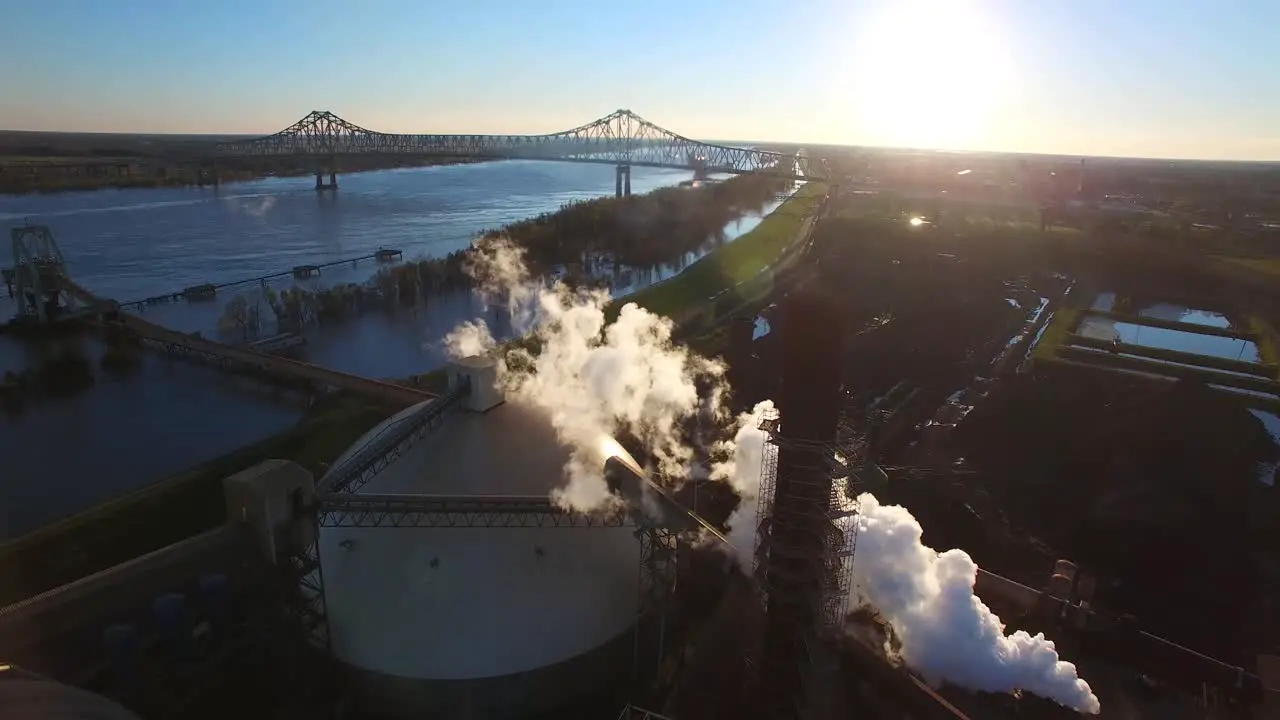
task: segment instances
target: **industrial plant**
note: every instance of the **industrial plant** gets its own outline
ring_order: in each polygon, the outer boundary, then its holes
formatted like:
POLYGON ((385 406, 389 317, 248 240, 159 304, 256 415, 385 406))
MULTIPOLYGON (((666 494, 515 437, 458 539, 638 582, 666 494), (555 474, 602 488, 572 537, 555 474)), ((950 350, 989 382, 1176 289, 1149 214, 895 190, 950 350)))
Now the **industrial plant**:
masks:
MULTIPOLYGON (((609 314, 609 297, 598 291, 530 280, 526 268, 505 281, 506 321, 536 319, 526 336, 499 346, 482 321, 466 322, 447 338, 452 359, 432 391, 410 382, 381 382, 178 334, 100 305, 66 277, 55 243, 14 276, 31 315, 73 308, 95 316, 109 311, 128 330, 171 353, 288 376, 403 406, 318 467, 275 458, 221 477, 226 524, 0 609, 0 707, 62 704, 79 716, 120 718, 1275 718, 1275 672, 1264 653, 1249 669, 1170 640, 1129 613, 1111 613, 1101 572, 1085 562, 1025 549, 1030 538, 996 500, 1001 463, 1024 458, 973 427, 1035 424, 1019 393, 1043 390, 1049 369, 1072 374, 1086 361, 1111 366, 1147 363, 1083 332, 1082 316, 1128 318, 1126 305, 1079 308, 1083 286, 1059 273, 1013 271, 976 239, 961 246, 919 215, 881 221, 855 248, 841 224, 838 186, 815 203, 800 238, 764 277, 767 290, 723 319, 728 343, 704 357, 672 338, 677 324, 632 303, 609 314)), ((1178 385, 1155 398, 1171 415, 1228 389, 1178 385)), ((1275 365, 1224 359, 1218 369, 1273 373, 1275 365)), ((1260 343, 1263 333, 1221 328, 1203 335, 1260 343)), ((1051 483, 1033 475, 1012 496, 1052 493, 1051 483)), ((1134 406, 1154 396, 1123 386, 1134 406)), ((1079 378, 1052 375, 1072 395, 1079 378)))

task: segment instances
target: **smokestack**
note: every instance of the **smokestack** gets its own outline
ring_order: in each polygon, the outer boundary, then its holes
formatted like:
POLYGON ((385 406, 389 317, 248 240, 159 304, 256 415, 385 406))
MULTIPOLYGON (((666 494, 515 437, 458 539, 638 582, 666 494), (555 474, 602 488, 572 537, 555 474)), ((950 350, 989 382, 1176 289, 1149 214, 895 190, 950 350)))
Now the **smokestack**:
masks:
POLYGON ((806 646, 816 631, 823 594, 825 534, 830 530, 828 515, 832 484, 821 449, 813 444, 833 442, 840 412, 840 322, 834 304, 802 287, 782 302, 779 332, 783 332, 782 387, 778 404, 780 417, 778 461, 771 517, 771 540, 765 575, 767 594, 761 663, 764 709, 773 718, 799 719, 808 657, 806 646))

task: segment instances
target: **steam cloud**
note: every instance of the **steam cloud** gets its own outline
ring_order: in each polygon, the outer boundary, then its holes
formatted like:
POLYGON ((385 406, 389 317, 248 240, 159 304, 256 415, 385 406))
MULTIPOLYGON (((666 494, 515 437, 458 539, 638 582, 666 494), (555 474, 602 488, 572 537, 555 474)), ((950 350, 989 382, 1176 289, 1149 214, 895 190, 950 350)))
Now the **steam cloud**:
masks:
POLYGON ((711 479, 728 482, 739 496, 741 502, 728 519, 728 538, 740 567, 748 574, 752 567, 757 521, 761 472, 767 434, 758 427, 765 417, 774 413, 774 404, 770 399, 757 403, 751 412, 741 414, 736 421, 736 432, 732 440, 721 442, 719 450, 729 458, 712 466, 711 479))
MULTIPOLYGON (((1087 683, 1078 677, 1076 666, 1059 658, 1054 643, 1040 634, 1033 636, 1020 630, 1006 636, 1004 623, 974 593, 978 567, 968 554, 958 548, 939 553, 923 544, 921 524, 904 507, 883 505, 871 494, 863 493, 847 507, 858 512, 839 521, 847 537, 856 538, 850 607, 873 607, 890 624, 901 647, 891 651, 935 686, 944 681, 975 690, 994 692, 1028 691, 1084 713, 1099 714, 1100 702, 1087 683)), ((757 524, 759 484, 766 434, 757 428, 761 419, 774 411, 772 402, 766 400, 739 418, 735 440, 724 444, 733 451, 732 458, 713 467, 712 477, 730 482, 742 499, 729 521, 729 538, 741 567, 750 571, 757 524)))
POLYGON ((873 495, 864 492, 857 500, 858 513, 845 520, 846 532, 856 531, 857 546, 854 558, 852 604, 873 606, 890 624, 901 643, 900 658, 932 684, 946 681, 979 691, 1010 692, 1021 689, 1084 713, 1099 714, 1101 704, 1086 681, 1079 678, 1074 664, 1060 660, 1054 644, 1042 634, 1031 635, 1020 630, 1006 636, 1003 622, 973 593, 978 567, 964 550, 952 549, 939 554, 922 543, 922 527, 904 507, 882 505, 873 495))
MULTIPOLYGON (((540 342, 536 353, 520 348, 509 350, 499 366, 499 378, 508 399, 541 409, 572 454, 566 466, 566 485, 553 492, 553 500, 564 507, 583 511, 601 508, 611 497, 603 476, 604 440, 624 430, 642 442, 661 473, 671 477, 687 476, 694 454, 682 438, 681 425, 687 419, 707 411, 705 399, 698 396, 699 383, 715 389, 723 385, 723 365, 697 356, 671 342, 672 323, 633 304, 625 305, 612 325, 606 322, 605 308, 611 298, 604 291, 574 292, 559 284, 549 287, 529 276, 520 249, 504 239, 485 239, 472 254, 469 269, 481 292, 491 301, 504 302, 517 332, 532 331, 540 342)), ((462 324, 446 337, 446 348, 456 358, 494 349, 494 340, 483 320, 462 324)), ((719 391, 712 391, 710 415, 719 417, 719 391)))

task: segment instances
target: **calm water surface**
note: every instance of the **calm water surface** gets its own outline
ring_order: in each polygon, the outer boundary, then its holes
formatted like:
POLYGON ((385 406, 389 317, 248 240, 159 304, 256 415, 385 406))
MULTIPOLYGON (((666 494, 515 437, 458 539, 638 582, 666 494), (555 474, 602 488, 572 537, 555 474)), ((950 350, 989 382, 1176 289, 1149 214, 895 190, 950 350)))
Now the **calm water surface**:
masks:
POLYGON ((1259 352, 1255 343, 1245 340, 1135 324, 1098 316, 1085 316, 1077 331, 1082 336, 1106 340, 1118 339, 1122 342, 1228 359, 1255 362, 1259 361, 1259 352))
MULTIPOLYGON (((384 247, 402 249, 406 258, 438 256, 466 247, 477 233, 552 210, 568 202, 613 194, 615 170, 610 166, 515 161, 373 172, 341 176, 338 193, 315 193, 309 178, 274 178, 207 189, 126 190, 0 197, 0 225, 45 224, 53 230, 74 279, 95 293, 124 301, 173 292, 204 282, 219 283, 367 254, 384 247)), ((124 381, 100 373, 94 389, 65 399, 33 401, 19 417, 0 414, 0 456, 6 460, 0 482, 0 539, 129 491, 287 427, 302 414, 298 405, 251 384, 199 367, 148 356, 143 371, 124 381)), ((397 377, 431 370, 444 359, 440 338, 460 320, 483 314, 482 303, 468 295, 428 299, 427 307, 364 315, 356 321, 308 329, 306 357, 309 362, 373 377, 397 377)), ((211 304, 174 303, 147 308, 146 318, 176 329, 216 335, 217 320, 234 291, 227 291, 211 304)), ((642 193, 688 180, 690 172, 636 167, 632 171, 633 192, 642 193)), ((45 349, 0 336, 0 371, 25 367, 45 349)), ((325 270, 317 285, 367 280, 379 266, 370 262, 325 270)), ((697 258, 692 253, 668 268, 637 279, 636 285, 661 280, 697 258)), ((732 239, 758 224, 758 217, 746 217, 726 228, 726 238, 732 239)), ((95 361, 101 350, 95 341, 78 341, 95 361)), ((14 308, 7 297, 0 299, 0 315, 10 317, 14 308)), ((253 301, 261 291, 252 285, 243 292, 253 301)))
MULTIPOLYGON (((1219 312, 1192 308, 1173 303, 1156 303, 1139 308, 1136 314, 1141 317, 1227 329, 1232 327, 1231 319, 1219 312)), ((1097 295, 1090 309, 1109 312, 1113 311, 1117 298, 1115 292, 1104 292, 1097 295)))

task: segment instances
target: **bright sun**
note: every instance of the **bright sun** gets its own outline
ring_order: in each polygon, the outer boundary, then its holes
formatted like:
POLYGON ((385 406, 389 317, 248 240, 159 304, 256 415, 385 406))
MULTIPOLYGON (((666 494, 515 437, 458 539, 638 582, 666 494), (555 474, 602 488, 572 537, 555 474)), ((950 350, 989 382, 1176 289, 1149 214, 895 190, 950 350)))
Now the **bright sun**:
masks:
POLYGON ((862 128, 873 144, 962 149, 984 144, 990 137, 990 124, 1010 80, 1010 62, 1002 46, 1002 36, 977 3, 960 0, 893 0, 878 14, 868 18, 857 34, 857 47, 852 49, 855 72, 851 77, 854 93, 854 111, 860 116, 862 128))

